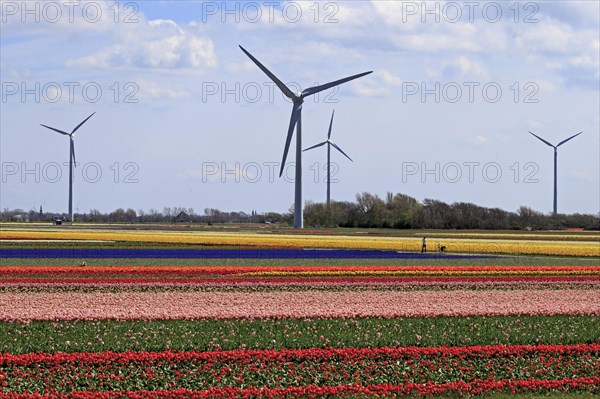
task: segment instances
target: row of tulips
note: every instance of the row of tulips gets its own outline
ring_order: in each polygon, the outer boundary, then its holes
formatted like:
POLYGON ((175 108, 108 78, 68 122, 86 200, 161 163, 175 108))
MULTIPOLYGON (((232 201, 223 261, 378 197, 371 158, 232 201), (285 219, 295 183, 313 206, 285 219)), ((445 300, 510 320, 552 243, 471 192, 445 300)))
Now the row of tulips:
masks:
MULTIPOLYGON (((471 238, 494 239, 565 239, 571 240, 575 239, 594 240, 598 241, 599 237, 596 231, 565 231, 561 232, 525 231, 512 231, 508 232, 488 230, 471 231, 465 230, 432 230, 427 232, 427 236, 433 238, 471 238)), ((340 235, 340 232, 333 229, 310 229, 306 228, 299 232, 299 230, 278 228, 274 229, 269 228, 263 229, 257 228, 254 232, 265 234, 279 234, 328 235, 340 235)), ((48 229, 48 224, 43 224, 29 223, 16 228, 15 223, 4 223, 0 222, 5 231, 39 231, 39 226, 43 226, 44 230, 48 229)), ((392 231, 388 234, 381 233, 377 235, 385 237, 413 237, 422 235, 422 233, 409 231, 405 232, 400 230, 392 231)), ((248 225, 232 225, 230 231, 226 231, 227 229, 218 230, 207 232, 212 235, 221 233, 226 234, 236 233, 235 228, 244 227, 248 225)), ((85 223, 85 225, 74 226, 80 229, 86 229, 96 226, 100 226, 106 229, 109 227, 106 223, 85 223)), ((373 236, 372 232, 366 231, 360 232, 356 231, 355 236, 373 236)), ((135 227, 128 223, 126 224, 111 224, 115 226, 120 225, 136 231, 135 227)), ((20 236, 11 236, 6 232, 5 237, 10 240, 18 240, 20 236)), ((185 230, 175 229, 171 231, 181 233, 185 230)), ((120 227, 111 231, 124 231, 120 227)), ((32 238, 32 240, 44 240, 41 238, 32 238)), ((54 231, 60 231, 58 228, 54 231)), ((160 226, 164 229, 165 226, 160 226)))
MULTIPOLYGON (((0 233, 0 238, 47 239, 109 240, 116 241, 166 243, 179 243, 213 245, 275 246, 280 247, 359 249, 372 249, 400 251, 420 251, 421 241, 413 237, 355 236, 280 234, 262 234, 238 232, 225 233, 201 232, 162 232, 158 233, 149 231, 100 231, 82 228, 70 230, 43 230, 45 231, 3 229, 0 233)), ((597 241, 527 241, 526 239, 500 240, 449 238, 440 239, 432 238, 428 243, 433 247, 444 245, 452 252, 481 253, 506 253, 560 255, 600 257, 600 247, 597 241)))
POLYGON ((175 266, 145 267, 107 266, 103 267, 19 266, 0 267, 0 287, 37 285, 41 287, 51 284, 66 287, 102 285, 136 285, 177 284, 200 287, 205 286, 235 286, 256 284, 257 286, 272 284, 280 286, 287 284, 311 287, 321 286, 325 288, 341 284, 386 284, 391 287, 412 284, 444 285, 453 283, 460 284, 484 284, 488 286, 500 288, 504 284, 595 284, 600 283, 600 266, 406 266, 233 266, 187 267, 175 266))
POLYGON ((71 352, 46 353, 42 352, 20 354, 0 353, 0 364, 5 371, 7 367, 17 367, 30 368, 34 366, 57 367, 71 364, 76 365, 109 366, 117 363, 122 365, 130 362, 148 364, 156 362, 179 363, 183 362, 215 364, 234 362, 240 365, 280 362, 352 362, 364 359, 391 360, 390 361, 445 357, 461 359, 475 359, 498 358, 510 356, 527 356, 558 355, 565 356, 596 355, 595 366, 600 368, 600 343, 566 345, 558 344, 526 345, 488 345, 421 347, 417 346, 364 348, 336 348, 324 349, 320 348, 269 350, 249 350, 210 351, 112 352, 71 352))
POLYGON ((43 291, 39 292, 11 290, 0 292, 0 321, 63 320, 130 320, 274 318, 388 317, 410 317, 516 315, 600 315, 600 291, 595 286, 577 289, 466 290, 415 290, 411 291, 370 289, 354 290, 267 290, 263 291, 225 290, 204 291, 166 290, 105 292, 101 291, 43 291))
MULTIPOLYGON (((201 352, 127 352, 32 354, 16 355, 0 354, 0 392, 6 395, 17 393, 55 393, 113 391, 169 391, 202 387, 220 390, 224 395, 229 388, 234 396, 242 396, 261 387, 276 396, 283 396, 311 388, 334 389, 338 387, 373 387, 374 393, 386 385, 386 392, 423 393, 414 386, 428 387, 426 393, 456 392, 477 393, 471 388, 492 390, 519 386, 526 390, 535 390, 539 387, 573 389, 584 387, 598 392, 600 379, 600 344, 572 345, 441 347, 367 348, 280 350, 244 350, 201 352), (538 381, 528 389, 526 381, 538 381), (552 385, 569 378, 567 384, 552 385)), ((353 393, 343 389, 338 393, 353 393)))
POLYGON ((371 266, 205 266, 201 267, 193 266, 163 266, 159 267, 131 266, 104 266, 100 267, 84 266, 80 267, 56 266, 8 266, 0 268, 0 276, 29 275, 112 275, 132 274, 155 275, 271 275, 289 274, 298 275, 323 275, 354 274, 425 275, 600 275, 600 266, 376 266, 371 266))
POLYGON ((135 399, 202 399, 215 398, 228 399, 258 397, 272 398, 301 397, 313 398, 322 396, 359 397, 368 396, 385 397, 424 396, 456 394, 468 396, 494 392, 508 392, 515 393, 583 391, 593 393, 599 392, 600 376, 591 378, 568 378, 557 380, 537 379, 513 380, 476 380, 469 382, 458 381, 438 384, 430 383, 418 384, 412 383, 395 385, 391 384, 374 384, 370 385, 356 384, 347 384, 332 386, 309 385, 300 387, 274 388, 264 388, 250 387, 246 388, 216 387, 203 390, 182 389, 149 391, 143 390, 100 392, 80 391, 74 391, 67 393, 62 393, 55 390, 45 394, 11 393, 4 393, 0 390, 0 398, 5 399, 116 399, 120 398, 135 399))
POLYGON ((600 282, 600 276, 503 276, 499 277, 441 276, 328 276, 308 278, 284 277, 218 278, 157 276, 140 278, 136 276, 127 277, 117 276, 104 276, 97 278, 81 276, 56 277, 55 276, 13 277, 0 280, 0 288, 64 288, 68 289, 109 287, 126 290, 137 287, 165 287, 189 289, 218 288, 255 288, 259 290, 266 288, 275 288, 283 290, 301 288, 340 288, 357 289, 373 287, 408 289, 412 287, 448 288, 457 287, 478 289, 487 288, 501 289, 508 288, 526 288, 541 287, 554 288, 597 286, 600 282))

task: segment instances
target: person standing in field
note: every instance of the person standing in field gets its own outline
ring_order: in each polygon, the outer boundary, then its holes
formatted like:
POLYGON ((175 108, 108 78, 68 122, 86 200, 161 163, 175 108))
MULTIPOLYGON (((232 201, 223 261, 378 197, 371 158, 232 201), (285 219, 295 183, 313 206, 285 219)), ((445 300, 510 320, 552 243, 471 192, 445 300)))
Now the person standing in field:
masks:
POLYGON ((426 237, 423 237, 422 242, 422 248, 421 252, 424 253, 426 252, 426 237))

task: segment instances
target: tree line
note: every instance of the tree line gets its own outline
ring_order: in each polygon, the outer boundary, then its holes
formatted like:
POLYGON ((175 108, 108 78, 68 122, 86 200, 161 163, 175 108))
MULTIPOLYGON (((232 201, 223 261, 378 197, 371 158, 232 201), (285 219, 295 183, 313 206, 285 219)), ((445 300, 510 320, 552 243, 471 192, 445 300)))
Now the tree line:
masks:
MULTIPOLYGON (((74 212, 74 218, 75 222, 114 223, 240 223, 283 223, 286 216, 275 212, 269 212, 261 214, 255 211, 248 213, 242 211, 236 212, 226 212, 211 208, 206 208, 203 214, 197 214, 193 208, 177 207, 166 207, 160 211, 156 209, 142 210, 127 209, 119 208, 111 212, 103 213, 96 209, 92 209, 87 213, 74 212)), ((9 209, 5 208, 0 214, 0 221, 7 222, 51 222, 68 219, 68 213, 45 212, 36 210, 9 209)))
POLYGON ((582 214, 577 213, 568 215, 564 214, 552 215, 542 213, 522 205, 515 213, 496 208, 487 208, 470 203, 458 202, 450 204, 432 199, 425 199, 422 203, 409 195, 388 193, 384 199, 374 194, 364 192, 356 195, 355 202, 332 202, 329 207, 322 203, 306 203, 304 215, 306 225, 328 227, 338 226, 343 227, 414 229, 491 229, 498 230, 521 229, 556 229, 575 228, 600 229, 600 215, 582 214))
MULTIPOLYGON (((521 205, 514 213, 497 208, 487 208, 470 203, 458 202, 450 204, 432 199, 426 199, 421 202, 410 196, 399 193, 388 193, 384 199, 375 194, 364 192, 356 195, 355 201, 332 201, 328 207, 325 203, 306 202, 304 210, 305 226, 319 228, 345 227, 411 229, 491 229, 499 230, 520 229, 551 229, 582 228, 600 230, 600 214, 568 214, 549 215, 521 205)), ((139 223, 269 223, 287 225, 293 225, 293 207, 286 213, 249 211, 227 212, 212 208, 205 208, 202 214, 197 214, 192 208, 176 207, 165 207, 162 211, 151 209, 147 211, 120 208, 107 214, 94 209, 87 213, 75 213, 74 218, 76 222, 139 223)), ((66 220, 66 214, 44 213, 41 209, 28 211, 4 209, 0 214, 0 221, 51 222, 57 219, 66 220)))

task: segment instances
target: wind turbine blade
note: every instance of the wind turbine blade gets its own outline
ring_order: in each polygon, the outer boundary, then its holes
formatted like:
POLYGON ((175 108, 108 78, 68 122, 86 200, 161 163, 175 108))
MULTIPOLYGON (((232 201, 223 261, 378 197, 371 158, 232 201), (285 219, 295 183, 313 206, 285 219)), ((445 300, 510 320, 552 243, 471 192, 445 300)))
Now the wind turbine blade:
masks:
POLYGON ((286 160, 294 130, 298 121, 299 116, 302 108, 302 104, 298 104, 294 103, 289 126, 288 133, 286 140, 284 151, 281 164, 279 177, 282 176, 286 160))
POLYGON ((331 119, 328 132, 328 141, 330 138, 332 130, 332 126, 335 110, 333 110, 331 119))
POLYGON ((321 143, 320 143, 311 147, 304 149, 303 152, 316 148, 320 147, 328 143, 328 141, 326 141, 321 143))
POLYGON ((75 168, 76 166, 75 151, 74 142, 72 138, 70 140, 70 148, 71 156, 73 160, 73 164, 75 168))
POLYGON ((374 71, 369 71, 363 73, 344 78, 339 80, 322 85, 314 87, 306 88, 308 89, 303 90, 302 95, 303 97, 315 94, 322 91, 330 88, 344 83, 364 76, 369 74, 374 71))
POLYGON ((69 133, 65 132, 64 131, 53 128, 46 125, 40 124, 42 126, 49 129, 61 134, 69 136, 69 133))
POLYGON ((335 148, 345 156, 351 161, 353 162, 353 160, 338 146, 334 143, 332 142, 330 142, 333 147, 335 148))
POLYGON ((273 81, 288 98, 292 99, 296 99, 297 97, 289 88, 261 63, 253 56, 240 45, 240 49, 273 81))
POLYGON ((583 133, 584 132, 580 132, 562 141, 558 144, 557 145, 556 147, 558 147, 570 140, 579 135, 583 133))
POLYGON ((71 133, 72 134, 76 132, 81 126, 95 114, 95 112, 94 112, 79 124, 75 127, 71 133))
POLYGON ((554 147, 554 145, 553 145, 547 141, 538 136, 530 131, 528 132, 549 146, 554 147))

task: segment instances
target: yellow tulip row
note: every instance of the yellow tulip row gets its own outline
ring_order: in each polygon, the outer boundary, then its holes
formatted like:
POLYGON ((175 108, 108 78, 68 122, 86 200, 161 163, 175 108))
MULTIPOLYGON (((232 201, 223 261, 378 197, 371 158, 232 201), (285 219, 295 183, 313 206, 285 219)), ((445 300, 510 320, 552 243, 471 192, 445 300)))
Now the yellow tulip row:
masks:
POLYGON ((542 232, 507 232, 485 231, 466 231, 452 230, 448 231, 438 230, 436 231, 426 232, 433 237, 439 236, 448 237, 461 237, 484 238, 489 237, 494 238, 498 237, 520 239, 536 238, 573 239, 600 240, 600 233, 592 231, 582 232, 563 232, 559 233, 551 232, 546 233, 542 232))
MULTIPOLYGON (((40 239, 95 240, 165 243, 180 243, 185 244, 263 246, 315 248, 366 249, 406 251, 421 251, 421 238, 373 236, 375 237, 330 235, 262 234, 238 232, 215 232, 136 231, 77 229, 68 230, 54 229, 43 230, 1 229, 0 239, 40 239)), ((521 240, 461 238, 430 238, 428 242, 428 250, 433 251, 440 245, 446 246, 446 250, 451 253, 481 253, 504 254, 580 256, 591 257, 600 257, 600 243, 591 241, 567 241, 521 240)))

